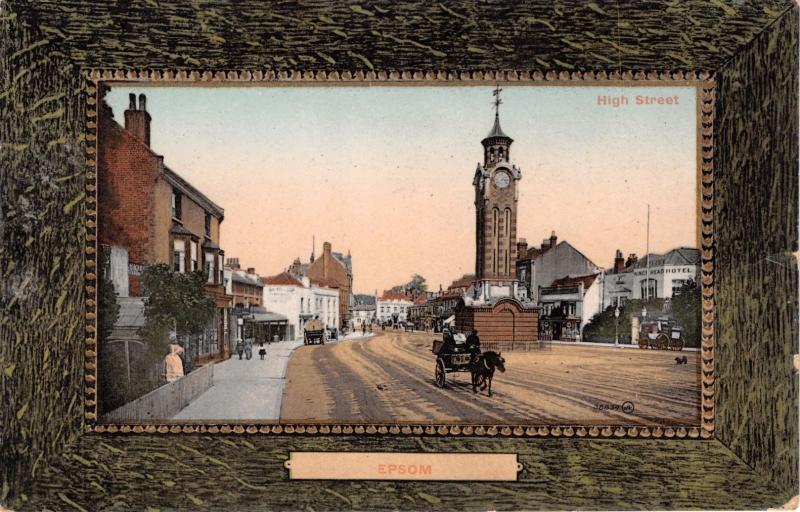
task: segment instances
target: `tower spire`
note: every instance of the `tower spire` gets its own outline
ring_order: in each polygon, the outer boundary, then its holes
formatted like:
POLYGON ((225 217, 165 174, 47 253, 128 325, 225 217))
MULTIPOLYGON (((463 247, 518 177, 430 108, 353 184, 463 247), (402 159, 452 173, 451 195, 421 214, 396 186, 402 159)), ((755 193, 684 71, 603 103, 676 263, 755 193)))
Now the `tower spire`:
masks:
POLYGON ((310 262, 313 263, 315 260, 315 235, 312 235, 312 250, 310 258, 310 262))
POLYGON ((500 88, 498 83, 493 91, 493 95, 495 98, 493 102, 495 109, 495 117, 499 122, 499 107, 502 103, 502 99, 500 97, 500 93, 503 89, 500 88))

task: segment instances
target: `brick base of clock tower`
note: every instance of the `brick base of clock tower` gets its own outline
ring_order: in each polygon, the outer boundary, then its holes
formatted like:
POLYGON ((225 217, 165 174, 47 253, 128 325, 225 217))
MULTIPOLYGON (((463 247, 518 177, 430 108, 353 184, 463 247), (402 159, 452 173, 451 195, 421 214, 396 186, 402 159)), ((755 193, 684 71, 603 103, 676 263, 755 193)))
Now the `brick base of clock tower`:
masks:
POLYGON ((513 343, 538 341, 539 319, 540 308, 535 306, 525 306, 517 300, 507 298, 498 301, 491 305, 468 306, 461 300, 455 310, 455 320, 456 328, 461 332, 467 333, 473 329, 477 330, 481 341, 496 342, 509 342, 513 343))

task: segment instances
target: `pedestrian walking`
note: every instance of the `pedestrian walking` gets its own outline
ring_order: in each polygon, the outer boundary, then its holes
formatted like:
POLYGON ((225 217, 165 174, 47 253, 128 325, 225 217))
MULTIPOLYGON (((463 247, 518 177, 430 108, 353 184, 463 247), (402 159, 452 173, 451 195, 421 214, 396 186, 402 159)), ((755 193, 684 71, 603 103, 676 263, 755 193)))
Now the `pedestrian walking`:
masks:
POLYGON ((162 376, 169 383, 173 382, 184 376, 183 362, 180 356, 184 351, 171 334, 170 339, 171 342, 168 346, 168 353, 164 359, 164 372, 162 376))
POLYGON ((238 355, 240 360, 241 360, 244 352, 244 346, 243 342, 241 338, 238 338, 237 341, 236 347, 236 351, 238 355))
POLYGON ((260 347, 258 352, 261 360, 264 360, 267 352, 266 353, 266 349, 264 347, 264 343, 262 340, 259 344, 260 347))

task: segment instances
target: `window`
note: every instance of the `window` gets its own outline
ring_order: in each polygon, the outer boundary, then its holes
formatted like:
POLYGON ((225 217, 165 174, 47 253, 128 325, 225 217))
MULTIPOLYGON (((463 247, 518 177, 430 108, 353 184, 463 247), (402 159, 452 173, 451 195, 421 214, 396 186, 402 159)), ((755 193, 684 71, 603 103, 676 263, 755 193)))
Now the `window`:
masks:
POLYGON ((687 284, 688 280, 682 279, 677 279, 672 281, 672 296, 676 296, 680 295, 682 287, 687 284))
POLYGON ((173 270, 176 272, 185 273, 185 242, 182 240, 173 240, 173 270))
POLYGON ((657 281, 654 279, 647 280, 642 280, 641 285, 641 299, 647 300, 657 298, 657 281))
POLYGON ((216 275, 215 268, 215 261, 214 254, 210 252, 205 252, 205 270, 208 276, 208 283, 214 283, 216 275))
POLYGON ((206 237, 211 237, 211 215, 208 213, 205 214, 205 219, 204 232, 206 237))
POLYGON ((181 200, 182 198, 181 193, 173 189, 172 192, 172 217, 176 219, 181 219, 182 210, 181 205, 181 200))
POLYGON ((198 271, 198 261, 197 263, 198 255, 198 242, 190 242, 190 250, 191 266, 190 271, 198 271))
POLYGON ((215 281, 217 283, 222 283, 223 281, 224 269, 224 256, 222 255, 218 255, 217 258, 217 264, 216 268, 218 273, 217 277, 215 281))

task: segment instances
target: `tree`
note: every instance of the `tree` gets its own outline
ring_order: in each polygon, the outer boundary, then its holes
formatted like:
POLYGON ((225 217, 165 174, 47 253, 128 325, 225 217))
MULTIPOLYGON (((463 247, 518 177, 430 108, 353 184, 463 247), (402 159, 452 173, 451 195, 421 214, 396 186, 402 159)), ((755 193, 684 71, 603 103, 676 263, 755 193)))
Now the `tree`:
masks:
POLYGON ((410 293, 414 295, 419 295, 427 292, 427 286, 426 279, 419 274, 412 274, 410 281, 403 284, 394 286, 390 290, 396 293, 410 293))
POLYGON ((673 315, 683 329, 684 340, 687 346, 692 347, 699 347, 700 342, 702 319, 702 299, 700 286, 692 279, 686 282, 672 298, 672 311, 673 315))
MULTIPOLYGON (((142 283, 146 291, 145 306, 145 325, 141 333, 148 343, 148 359, 154 368, 168 351, 168 335, 173 328, 177 333, 185 335, 196 335, 201 333, 214 318, 215 304, 213 300, 206 292, 207 274, 202 271, 183 273, 174 272, 167 264, 156 264, 146 268, 141 277, 142 283)), ((152 374, 149 379, 157 379, 158 375, 152 374)))

